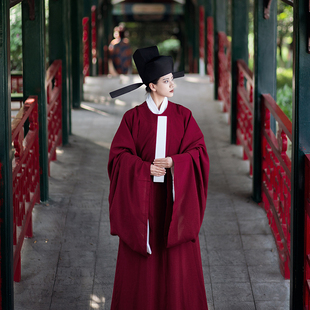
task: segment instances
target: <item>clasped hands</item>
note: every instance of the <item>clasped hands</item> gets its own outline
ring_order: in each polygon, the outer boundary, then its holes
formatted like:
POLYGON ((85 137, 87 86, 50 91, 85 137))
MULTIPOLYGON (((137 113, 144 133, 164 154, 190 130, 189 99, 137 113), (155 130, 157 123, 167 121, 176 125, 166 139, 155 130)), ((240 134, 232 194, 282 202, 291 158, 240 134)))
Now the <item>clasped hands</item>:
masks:
POLYGON ((166 168, 171 168, 173 165, 174 164, 172 159, 171 157, 167 157, 165 158, 159 158, 155 159, 151 165, 150 170, 151 177, 152 176, 162 176, 166 174, 166 168))

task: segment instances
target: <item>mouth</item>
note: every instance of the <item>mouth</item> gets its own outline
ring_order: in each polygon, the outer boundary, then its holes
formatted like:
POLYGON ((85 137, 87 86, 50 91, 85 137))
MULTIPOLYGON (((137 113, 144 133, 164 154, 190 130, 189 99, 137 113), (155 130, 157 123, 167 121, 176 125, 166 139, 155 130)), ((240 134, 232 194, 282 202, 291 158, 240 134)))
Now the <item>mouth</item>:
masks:
POLYGON ((173 93, 174 91, 175 90, 171 90, 170 93, 173 93))

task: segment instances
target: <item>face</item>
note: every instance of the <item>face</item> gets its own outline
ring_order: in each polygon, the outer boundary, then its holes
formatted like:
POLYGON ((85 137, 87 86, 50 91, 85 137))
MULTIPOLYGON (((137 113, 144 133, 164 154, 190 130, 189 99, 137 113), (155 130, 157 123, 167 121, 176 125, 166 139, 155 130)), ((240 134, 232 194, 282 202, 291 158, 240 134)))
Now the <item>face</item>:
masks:
POLYGON ((172 97, 173 95, 175 85, 173 80, 173 76, 172 73, 170 73, 168 74, 163 76, 159 78, 157 84, 154 84, 150 83, 150 87, 153 92, 157 94, 156 95, 163 97, 172 97))

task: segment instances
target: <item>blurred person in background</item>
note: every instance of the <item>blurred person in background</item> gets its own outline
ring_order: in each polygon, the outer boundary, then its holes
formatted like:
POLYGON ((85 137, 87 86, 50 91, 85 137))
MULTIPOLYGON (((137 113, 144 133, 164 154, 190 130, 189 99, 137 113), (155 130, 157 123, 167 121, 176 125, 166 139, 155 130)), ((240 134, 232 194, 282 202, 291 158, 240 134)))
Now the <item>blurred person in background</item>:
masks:
POLYGON ((132 59, 132 50, 130 45, 129 40, 126 36, 126 31, 125 26, 121 24, 114 28, 114 38, 111 42, 109 46, 109 72, 112 76, 116 76, 122 74, 126 74, 131 73, 132 59))

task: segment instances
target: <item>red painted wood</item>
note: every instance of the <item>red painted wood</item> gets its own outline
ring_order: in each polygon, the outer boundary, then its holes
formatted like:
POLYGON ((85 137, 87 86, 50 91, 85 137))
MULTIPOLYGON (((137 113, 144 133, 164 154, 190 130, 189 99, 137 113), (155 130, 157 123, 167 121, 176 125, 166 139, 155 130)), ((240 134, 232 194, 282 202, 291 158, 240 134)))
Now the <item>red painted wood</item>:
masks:
POLYGON ((262 95, 261 107, 262 129, 261 127, 262 139, 262 201, 261 205, 266 211, 270 226, 274 236, 278 250, 281 272, 285 279, 290 279, 290 226, 291 194, 291 159, 287 152, 288 142, 292 140, 292 124, 270 95, 262 95), (270 118, 271 114, 276 119, 277 134, 274 134, 270 127, 270 118))
POLYGON ((46 83, 47 87, 47 100, 48 108, 47 106, 48 128, 48 150, 49 176, 50 174, 50 162, 56 159, 56 147, 62 145, 62 65, 61 60, 55 60, 49 68, 48 67, 46 83))
POLYGON ((212 82, 214 82, 214 30, 213 17, 207 17, 207 74, 209 75, 211 83, 212 82))
POLYGON ((243 146, 243 158, 249 160, 250 168, 250 175, 252 175, 253 157, 253 91, 254 87, 253 74, 248 68, 246 64, 243 60, 238 60, 237 62, 238 72, 237 99, 237 144, 243 146))
POLYGON ((228 112, 230 116, 231 96, 231 52, 230 43, 227 38, 226 34, 223 31, 218 33, 219 44, 218 61, 219 59, 218 70, 219 74, 218 93, 218 99, 223 101, 223 112, 228 112))
POLYGON ((39 141, 38 134, 39 130, 38 121, 38 106, 37 97, 29 97, 26 101, 20 112, 14 120, 12 124, 12 140, 14 144, 14 158, 12 162, 13 199, 13 239, 14 251, 13 255, 14 281, 20 282, 21 277, 21 248, 25 237, 32 237, 32 210, 35 203, 39 202, 40 198, 40 179, 39 156, 39 141), (24 125, 27 119, 29 122, 29 129, 27 134, 24 138, 24 125))
POLYGON ((12 73, 11 76, 11 93, 18 93, 22 94, 23 92, 23 78, 22 74, 16 74, 12 73))
POLYGON ((91 42, 92 47, 91 51, 92 55, 92 63, 94 66, 97 62, 97 36, 96 21, 97 9, 95 5, 93 5, 91 9, 91 28, 92 44, 91 42))
POLYGON ((200 5, 199 8, 199 58, 204 60, 205 56, 205 13, 204 6, 200 5))
POLYGON ((89 34, 89 19, 88 17, 84 17, 82 20, 83 28, 83 71, 84 77, 90 75, 90 65, 89 61, 90 57, 89 34))

